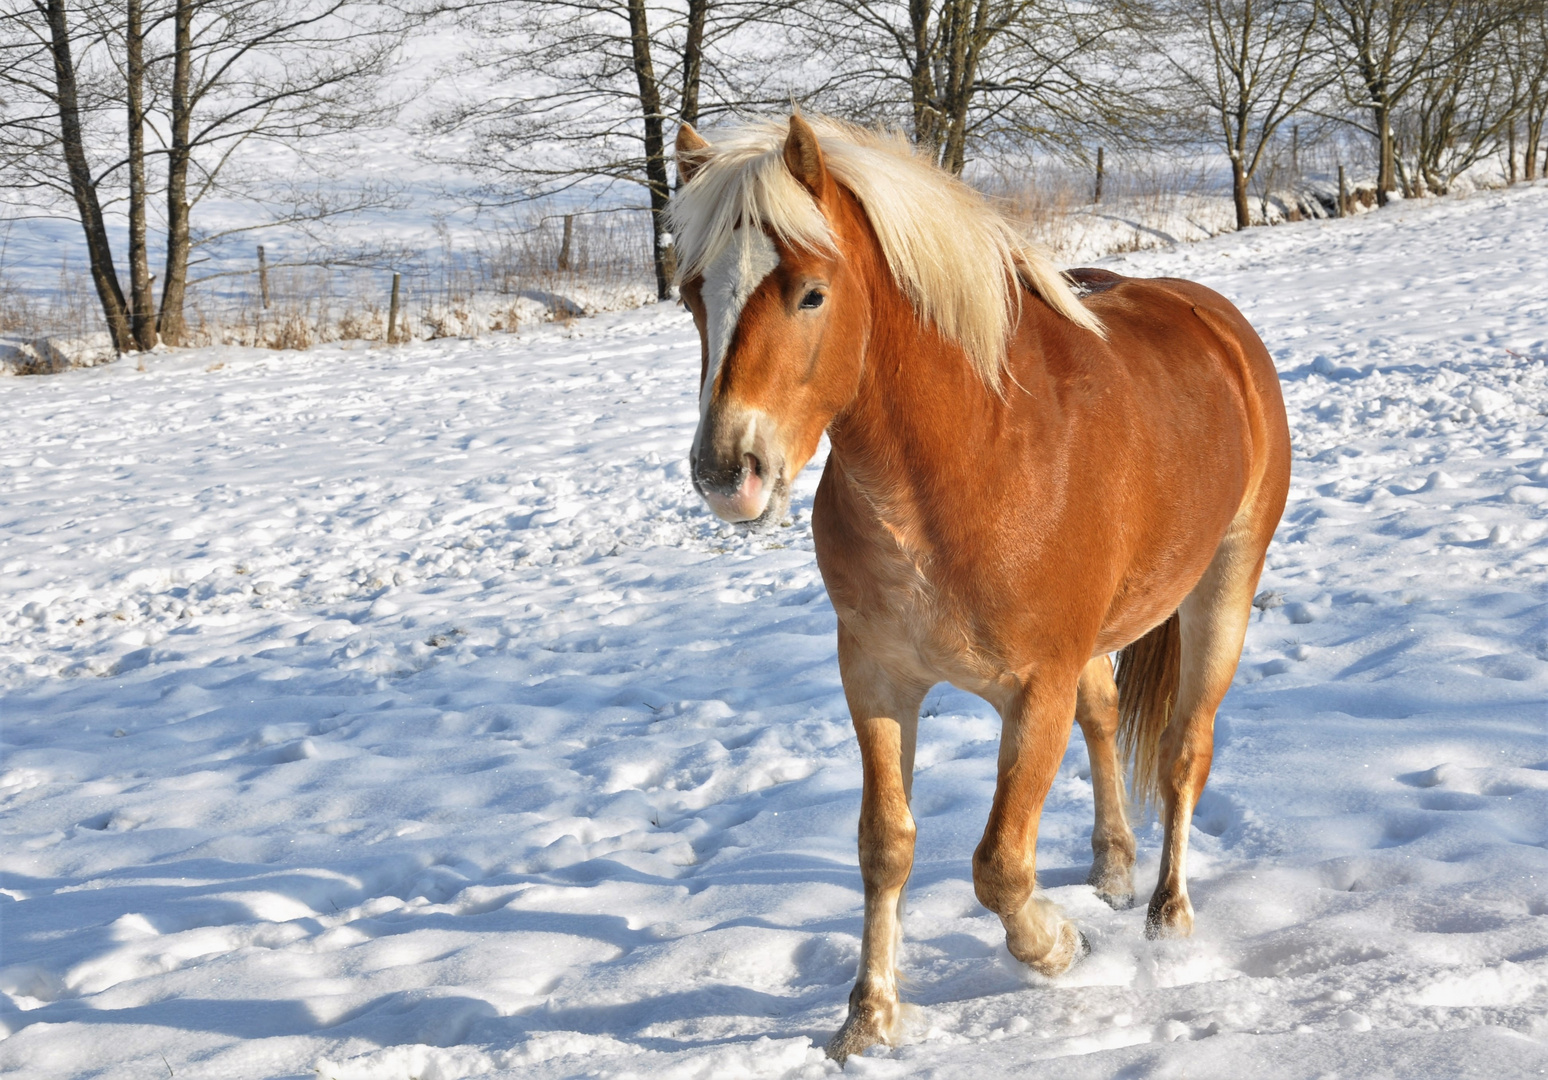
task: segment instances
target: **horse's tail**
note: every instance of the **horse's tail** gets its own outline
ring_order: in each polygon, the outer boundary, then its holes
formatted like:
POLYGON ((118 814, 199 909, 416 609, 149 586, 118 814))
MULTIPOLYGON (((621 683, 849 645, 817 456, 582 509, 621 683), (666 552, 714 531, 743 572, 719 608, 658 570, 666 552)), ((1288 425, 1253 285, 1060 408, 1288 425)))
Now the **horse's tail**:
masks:
POLYGON ((1178 614, 1174 612, 1171 616, 1120 652, 1115 678, 1119 697, 1119 740, 1124 755, 1130 765, 1132 777, 1131 797, 1140 807, 1156 802, 1160 793, 1160 744, 1175 702, 1179 677, 1181 644, 1178 614))

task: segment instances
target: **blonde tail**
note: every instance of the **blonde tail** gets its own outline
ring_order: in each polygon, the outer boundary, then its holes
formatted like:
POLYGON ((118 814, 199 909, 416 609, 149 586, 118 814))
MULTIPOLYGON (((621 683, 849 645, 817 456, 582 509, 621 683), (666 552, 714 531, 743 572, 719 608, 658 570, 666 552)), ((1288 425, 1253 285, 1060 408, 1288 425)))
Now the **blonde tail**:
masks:
POLYGON ((1174 614, 1120 652, 1115 678, 1119 697, 1119 739, 1122 752, 1129 763, 1132 777, 1131 797, 1139 807, 1157 802, 1160 792, 1160 744, 1174 705, 1179 677, 1181 644, 1178 614, 1174 614))

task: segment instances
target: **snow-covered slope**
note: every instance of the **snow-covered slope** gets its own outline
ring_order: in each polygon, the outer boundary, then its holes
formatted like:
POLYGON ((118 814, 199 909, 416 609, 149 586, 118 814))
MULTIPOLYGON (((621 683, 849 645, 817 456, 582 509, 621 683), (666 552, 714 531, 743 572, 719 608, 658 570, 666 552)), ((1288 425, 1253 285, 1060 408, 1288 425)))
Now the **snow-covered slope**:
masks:
MULTIPOLYGON (((689 488, 683 461, 695 416, 696 341, 683 312, 663 306, 483 341, 286 353, 210 350, 0 385, 0 708, 3 712, 0 1067, 31 1077, 323 1077, 820 1076, 835 1070, 818 1049, 842 1016, 858 950, 861 887, 854 854, 859 771, 833 657, 833 621, 810 550, 808 471, 791 528, 751 537, 713 523, 689 488)), ((915 792, 920 841, 906 924, 907 994, 918 1006, 908 1045, 848 1063, 854 1076, 989 1076, 1516 1076, 1548 1069, 1548 185, 1284 227, 1113 261, 1119 271, 1196 277, 1238 301, 1280 362, 1296 440, 1296 487, 1262 586, 1283 600, 1254 620, 1238 681, 1219 717, 1214 775, 1196 817, 1191 866, 1198 930, 1187 942, 1145 942, 1142 908, 1112 913, 1085 886, 1092 796, 1077 732, 1043 820, 1041 882, 1085 927, 1095 953, 1063 980, 1030 977, 1005 951, 998 922, 974 901, 967 863, 992 792, 997 721, 980 701, 943 687, 928 698, 915 792)), ((1140 888, 1154 882, 1158 829, 1141 828, 1140 888)))

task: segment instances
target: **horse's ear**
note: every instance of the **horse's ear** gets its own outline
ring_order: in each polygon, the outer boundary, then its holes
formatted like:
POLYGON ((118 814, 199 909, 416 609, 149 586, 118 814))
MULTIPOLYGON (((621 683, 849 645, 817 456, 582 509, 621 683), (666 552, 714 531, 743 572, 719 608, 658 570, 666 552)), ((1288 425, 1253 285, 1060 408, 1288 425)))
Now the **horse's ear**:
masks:
POLYGON ((675 159, 681 184, 686 184, 707 160, 711 151, 711 144, 696 132, 690 124, 684 123, 679 127, 675 140, 675 159))
POLYGON ((783 149, 783 157, 788 169, 814 196, 822 197, 827 181, 827 171, 815 131, 798 113, 790 117, 789 130, 783 149))

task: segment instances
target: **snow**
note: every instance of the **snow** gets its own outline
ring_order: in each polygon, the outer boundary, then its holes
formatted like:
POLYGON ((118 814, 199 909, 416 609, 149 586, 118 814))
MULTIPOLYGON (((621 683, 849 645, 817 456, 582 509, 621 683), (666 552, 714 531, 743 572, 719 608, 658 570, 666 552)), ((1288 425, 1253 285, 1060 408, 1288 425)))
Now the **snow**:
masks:
MULTIPOLYGON (((696 422, 697 341, 681 309, 657 305, 506 337, 290 353, 211 348, 6 383, 0 433, 0 701, 3 712, 0 1067, 28 1077, 817 1077, 837 1072, 819 1049, 844 1014, 862 924, 855 840, 859 771, 833 655, 834 620, 810 551, 811 468, 797 485, 792 526, 759 536, 716 524, 689 488, 683 457, 696 422)), ((1066 978, 1041 980, 1009 958, 998 922, 975 902, 967 864, 992 793, 998 722, 980 701, 943 686, 927 699, 914 796, 920 832, 902 955, 913 1012, 906 1044, 849 1061, 851 1076, 1523 1076, 1548 1067, 1548 185, 1398 206, 1351 220, 1307 222, 1109 260, 1121 272, 1195 277, 1238 301, 1280 365, 1296 443, 1296 477, 1235 686, 1220 711, 1214 769, 1192 836, 1193 939, 1146 942, 1142 908, 1112 912, 1086 886, 1092 794, 1077 732, 1042 820, 1040 884, 1080 922, 1095 951, 1066 978)), ((1159 829, 1139 828, 1141 893, 1157 875, 1159 829)))

